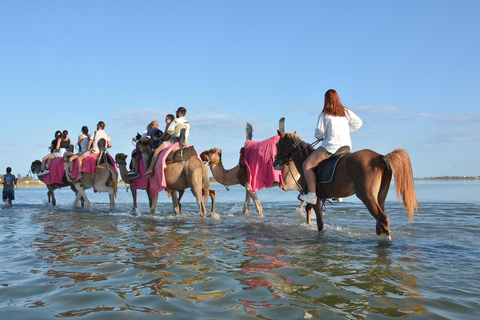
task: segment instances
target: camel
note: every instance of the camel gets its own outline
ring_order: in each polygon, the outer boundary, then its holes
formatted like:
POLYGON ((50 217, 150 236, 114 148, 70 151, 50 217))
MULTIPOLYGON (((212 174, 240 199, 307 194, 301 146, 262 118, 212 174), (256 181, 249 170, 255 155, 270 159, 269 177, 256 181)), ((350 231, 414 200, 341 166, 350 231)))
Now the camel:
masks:
MULTIPOLYGON (((212 208, 211 213, 214 214, 216 191, 209 188, 209 174, 207 168, 197 156, 191 156, 179 162, 167 163, 165 167, 164 173, 166 180, 166 190, 172 195, 173 209, 176 215, 180 214, 181 210, 180 198, 178 196, 176 191, 181 192, 190 187, 192 193, 196 199, 200 212, 201 217, 206 217, 206 208, 202 196, 207 200, 209 194, 212 198, 212 208)), ((149 162, 151 156, 150 139, 139 139, 138 146, 142 154, 142 158, 146 167, 148 168, 149 162)), ((152 199, 153 203, 151 207, 152 214, 156 212, 158 193, 156 197, 152 199)))
MULTIPOLYGON (((115 156, 115 161, 119 169, 122 180, 128 185, 132 194, 133 202, 133 211, 135 212, 137 208, 137 191, 133 186, 133 180, 131 180, 128 176, 127 164, 126 160, 128 156, 123 153, 117 153, 115 156)), ((152 206, 152 200, 149 196, 148 198, 150 207, 152 206)), ((146 190, 148 197, 148 195, 150 191, 148 187, 146 190)))
MULTIPOLYGON (((83 197, 86 203, 87 208, 91 210, 91 204, 86 194, 85 190, 93 187, 98 192, 108 192, 110 200, 110 208, 115 207, 115 199, 117 191, 117 173, 115 169, 115 164, 111 164, 107 161, 96 165, 95 168, 94 174, 87 172, 83 172, 83 177, 77 181, 71 178, 70 179, 71 171, 71 167, 69 159, 74 154, 70 152, 66 152, 64 155, 67 179, 74 184, 74 187, 79 191, 73 204, 74 209, 78 205, 80 197, 83 197)), ((108 153, 102 151, 98 157, 99 158, 108 158, 108 153)))
MULTIPOLYGON (((78 192, 72 183, 68 181, 66 176, 65 174, 61 180, 65 183, 63 184, 56 183, 52 184, 46 184, 48 190, 47 193, 48 199, 48 203, 50 203, 54 206, 56 206, 56 199, 54 194, 54 190, 69 186, 76 195, 78 192)), ((31 169, 30 169, 32 173, 36 174, 40 173, 42 161, 38 160, 34 160, 31 165, 31 169)), ((43 182, 45 176, 41 174, 38 178, 43 182)), ((81 199, 81 203, 82 207, 84 206, 84 202, 82 197, 81 199)))
MULTIPOLYGON (((260 217, 263 217, 263 209, 256 193, 252 191, 249 185, 248 176, 246 167, 237 164, 234 168, 227 170, 224 167, 222 163, 222 151, 218 148, 213 148, 204 152, 205 161, 207 161, 214 178, 218 182, 226 186, 241 184, 246 190, 246 194, 243 209, 243 214, 248 214, 250 205, 250 200, 253 199, 257 211, 260 217)), ((295 181, 299 179, 300 175, 293 165, 290 172, 288 167, 281 169, 283 170, 284 184, 283 190, 288 191, 301 191, 295 181)), ((278 182, 274 182, 270 187, 274 187, 279 186, 278 182)), ((303 206, 303 202, 300 207, 301 209, 303 206)))

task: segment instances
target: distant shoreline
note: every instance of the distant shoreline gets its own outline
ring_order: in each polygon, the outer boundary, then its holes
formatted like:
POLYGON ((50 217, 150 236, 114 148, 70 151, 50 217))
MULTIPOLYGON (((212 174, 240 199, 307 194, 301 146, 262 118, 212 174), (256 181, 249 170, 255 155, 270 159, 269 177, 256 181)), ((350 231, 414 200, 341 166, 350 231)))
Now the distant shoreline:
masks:
MULTIPOLYGON (((418 178, 414 178, 415 181, 429 180, 444 181, 478 181, 480 180, 480 176, 464 177, 457 176, 454 176, 450 177, 430 177, 418 178)), ((19 181, 17 187, 20 188, 34 188, 47 187, 44 183, 39 180, 32 180, 28 181, 19 181)), ((210 178, 210 184, 214 184, 219 183, 214 180, 215 179, 210 178)), ((118 185, 125 185, 125 184, 122 180, 118 180, 118 185)), ((0 187, 1 188, 3 189, 3 186, 0 187)))

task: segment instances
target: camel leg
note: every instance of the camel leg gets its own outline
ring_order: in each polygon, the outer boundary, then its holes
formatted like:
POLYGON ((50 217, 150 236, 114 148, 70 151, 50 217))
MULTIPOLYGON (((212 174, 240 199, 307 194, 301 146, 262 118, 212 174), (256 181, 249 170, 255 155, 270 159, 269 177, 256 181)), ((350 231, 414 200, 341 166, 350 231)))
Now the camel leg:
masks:
MULTIPOLYGON (((248 213, 248 209, 250 201, 250 198, 252 198, 254 202, 256 209, 260 217, 263 217, 263 209, 261 204, 256 193, 253 192, 248 185, 248 183, 243 187, 245 187, 247 192, 248 198, 248 202, 247 211, 245 214, 248 213)), ((246 206, 247 204, 247 195, 246 198, 245 204, 246 206)), ((245 206, 244 207, 244 212, 245 210, 245 206)))
POLYGON ((109 193, 110 203, 110 209, 113 209, 115 206, 115 195, 113 193, 109 193))
POLYGON ((200 186, 194 185, 195 186, 191 186, 191 191, 194 196, 196 199, 197 204, 200 210, 200 215, 201 217, 205 217, 206 215, 206 208, 203 200, 202 189, 201 184, 200 186))
POLYGON ((137 190, 133 188, 133 184, 131 184, 130 187, 131 192, 132 196, 133 204, 133 211, 136 212, 137 208, 137 190))
POLYGON ((172 197, 173 209, 175 214, 178 215, 180 214, 181 210, 179 201, 177 192, 176 191, 172 191, 174 192, 171 192, 172 197))
POLYGON ((247 215, 249 211, 251 197, 250 194, 247 189, 248 187, 247 185, 246 190, 245 200, 243 208, 243 214, 247 215))
POLYGON ((210 188, 210 197, 212 202, 211 213, 212 214, 216 213, 215 212, 214 209, 215 211, 215 207, 217 191, 215 190, 211 190, 210 188))
POLYGON ((81 197, 82 198, 85 200, 86 205, 89 210, 91 209, 91 204, 86 194, 85 189, 84 190, 81 186, 81 183, 76 183, 75 186, 78 192, 74 201, 73 206, 75 209, 78 205, 81 197))
POLYGON ((150 210, 152 214, 155 214, 157 210, 158 197, 158 193, 156 193, 154 197, 149 197, 150 206, 150 210))

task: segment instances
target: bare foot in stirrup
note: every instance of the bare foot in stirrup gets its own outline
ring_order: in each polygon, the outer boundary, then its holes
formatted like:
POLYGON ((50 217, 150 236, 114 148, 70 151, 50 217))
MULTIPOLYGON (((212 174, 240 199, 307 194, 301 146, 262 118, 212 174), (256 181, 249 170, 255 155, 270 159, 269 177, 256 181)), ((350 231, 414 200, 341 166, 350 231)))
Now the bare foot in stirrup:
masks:
POLYGON ((80 181, 81 178, 82 180, 83 176, 84 175, 79 174, 75 180, 73 181, 77 182, 80 181))

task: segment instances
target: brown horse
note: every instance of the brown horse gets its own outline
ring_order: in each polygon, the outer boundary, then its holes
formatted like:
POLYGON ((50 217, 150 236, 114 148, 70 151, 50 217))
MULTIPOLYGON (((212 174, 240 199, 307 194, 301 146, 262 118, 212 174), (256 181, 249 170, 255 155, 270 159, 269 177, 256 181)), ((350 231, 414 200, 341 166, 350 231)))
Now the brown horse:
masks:
MULTIPOLYGON (((319 179, 320 167, 316 167, 317 183, 317 195, 319 199, 314 207, 317 219, 317 226, 319 231, 323 231, 323 222, 320 198, 347 197, 355 194, 365 205, 371 214, 376 220, 376 231, 378 235, 384 234, 390 239, 389 219, 385 213, 385 201, 389 188, 393 172, 397 196, 407 211, 409 222, 412 222, 415 211, 418 213, 419 204, 415 192, 412 168, 408 153, 402 149, 397 149, 384 156, 369 149, 365 149, 348 154, 338 161, 333 178, 329 183, 318 183, 319 179)), ((279 167, 293 161, 297 169, 301 174, 300 185, 305 186, 302 164, 315 149, 304 141, 295 133, 283 133, 278 131, 280 138, 277 143, 277 155, 274 166, 279 167)))

